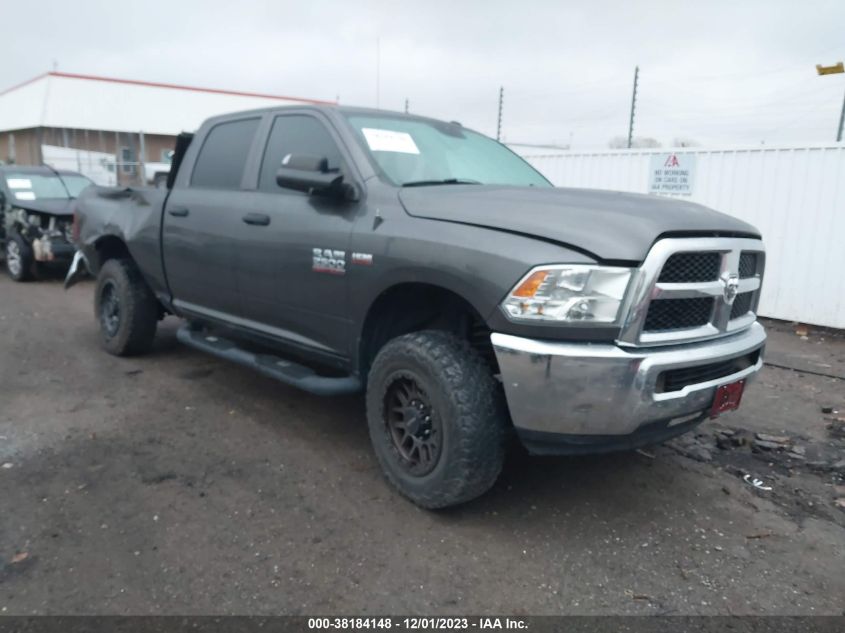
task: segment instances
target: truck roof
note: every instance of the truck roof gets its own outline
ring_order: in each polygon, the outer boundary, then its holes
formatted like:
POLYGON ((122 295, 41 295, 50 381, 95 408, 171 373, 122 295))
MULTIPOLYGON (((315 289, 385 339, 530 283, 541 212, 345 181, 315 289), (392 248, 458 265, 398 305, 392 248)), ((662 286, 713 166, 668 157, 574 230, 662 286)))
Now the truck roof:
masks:
POLYGON ((299 111, 317 111, 334 114, 356 114, 366 116, 378 116, 423 121, 433 121, 442 122, 442 120, 431 117, 397 111, 365 107, 330 104, 299 104, 278 106, 228 113, 208 118, 205 123, 216 122, 234 118, 239 118, 245 115, 261 115, 272 112, 299 111))

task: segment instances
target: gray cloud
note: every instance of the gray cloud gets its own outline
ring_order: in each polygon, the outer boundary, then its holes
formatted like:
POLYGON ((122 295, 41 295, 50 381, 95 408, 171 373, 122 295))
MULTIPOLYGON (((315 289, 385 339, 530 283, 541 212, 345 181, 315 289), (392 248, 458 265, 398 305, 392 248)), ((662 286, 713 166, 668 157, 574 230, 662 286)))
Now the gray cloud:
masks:
POLYGON ((376 41, 380 41, 379 102, 383 108, 402 109, 408 97, 412 111, 463 122, 484 132, 495 133, 497 88, 505 86, 504 134, 507 140, 540 143, 573 143, 575 147, 602 147, 610 137, 626 133, 633 67, 640 64, 641 76, 636 133, 666 142, 679 135, 708 143, 742 144, 832 141, 845 88, 845 75, 816 77, 813 65, 845 59, 845 3, 835 1, 647 2, 440 1, 414 2, 164 2, 149 0, 142 3, 88 2, 14 3, 4 7, 4 37, 0 42, 0 86, 8 86, 50 69, 54 59, 66 71, 329 99, 357 105, 376 105, 376 41))

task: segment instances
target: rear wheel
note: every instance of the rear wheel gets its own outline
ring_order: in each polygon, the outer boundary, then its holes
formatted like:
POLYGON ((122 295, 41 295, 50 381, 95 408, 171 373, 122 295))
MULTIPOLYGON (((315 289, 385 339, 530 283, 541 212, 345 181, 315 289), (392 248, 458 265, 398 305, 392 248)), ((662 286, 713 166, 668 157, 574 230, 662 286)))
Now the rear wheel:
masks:
POLYGON ((16 232, 12 232, 6 242, 5 249, 5 254, 7 271, 9 275, 14 281, 21 282, 31 280, 33 276, 35 262, 32 249, 23 236, 16 232))
POLYGON ((493 485, 501 470, 505 456, 506 415, 500 387, 482 358, 464 341, 446 332, 424 331, 398 337, 388 342, 375 357, 368 379, 367 394, 367 415, 370 434, 376 455, 389 482, 415 503, 426 508, 440 508, 463 503, 481 495, 493 485))
POLYGON ((158 302, 132 261, 125 259, 111 259, 104 264, 99 272, 95 300, 95 315, 99 323, 103 347, 110 353, 120 356, 143 354, 152 348, 159 315, 158 302))

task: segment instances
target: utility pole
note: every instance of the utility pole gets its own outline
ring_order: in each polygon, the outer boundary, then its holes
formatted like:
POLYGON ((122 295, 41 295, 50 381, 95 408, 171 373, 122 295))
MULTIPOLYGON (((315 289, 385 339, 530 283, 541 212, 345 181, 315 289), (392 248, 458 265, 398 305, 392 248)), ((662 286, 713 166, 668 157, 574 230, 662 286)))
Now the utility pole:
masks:
POLYGON ((405 100, 405 104, 404 111, 406 114, 409 113, 409 101, 407 97, 405 100))
MULTIPOLYGON (((816 64, 817 75, 840 74, 845 73, 845 64, 841 61, 834 65, 826 67, 816 64)), ((840 115, 836 141, 841 143, 843 136, 843 125, 845 125, 845 97, 843 97, 843 102, 840 115)))
POLYGON ((500 87, 499 93, 498 106, 498 112, 497 129, 496 140, 501 141, 502 111, 503 113, 503 87, 500 87))
POLYGON ((843 137, 843 126, 845 123, 845 97, 843 97, 843 103, 840 115, 837 137, 837 142, 841 142, 843 137))
POLYGON ((633 85, 632 97, 630 113, 627 147, 630 149, 632 147, 633 133, 635 110, 638 87, 638 76, 639 70, 638 66, 635 66, 634 80, 633 85))

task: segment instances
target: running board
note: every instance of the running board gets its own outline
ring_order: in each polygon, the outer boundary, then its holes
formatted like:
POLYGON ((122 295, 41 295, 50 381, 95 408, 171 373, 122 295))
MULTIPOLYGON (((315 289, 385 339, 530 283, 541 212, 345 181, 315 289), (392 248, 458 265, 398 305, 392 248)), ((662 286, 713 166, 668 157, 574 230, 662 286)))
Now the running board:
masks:
POLYGON ((341 395, 355 393, 362 389, 361 381, 356 376, 334 377, 321 377, 309 368, 273 355, 253 353, 238 347, 234 342, 209 334, 205 331, 191 329, 190 324, 184 324, 178 329, 177 338, 182 343, 223 359, 254 369, 267 376, 316 395, 341 395))

